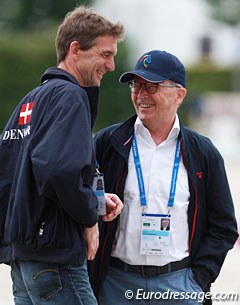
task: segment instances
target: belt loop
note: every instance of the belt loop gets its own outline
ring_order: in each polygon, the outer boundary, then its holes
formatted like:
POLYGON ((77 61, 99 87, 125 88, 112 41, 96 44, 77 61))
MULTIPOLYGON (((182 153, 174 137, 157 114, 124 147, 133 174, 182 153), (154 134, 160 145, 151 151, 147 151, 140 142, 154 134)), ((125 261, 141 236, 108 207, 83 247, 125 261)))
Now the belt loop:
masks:
POLYGON ((145 273, 145 267, 143 264, 141 267, 141 276, 143 277, 147 277, 145 273))
POLYGON ((129 271, 128 270, 128 264, 124 263, 123 266, 124 273, 125 272, 129 271))
POLYGON ((171 263, 169 263, 168 266, 168 273, 170 273, 172 269, 171 267, 171 263))

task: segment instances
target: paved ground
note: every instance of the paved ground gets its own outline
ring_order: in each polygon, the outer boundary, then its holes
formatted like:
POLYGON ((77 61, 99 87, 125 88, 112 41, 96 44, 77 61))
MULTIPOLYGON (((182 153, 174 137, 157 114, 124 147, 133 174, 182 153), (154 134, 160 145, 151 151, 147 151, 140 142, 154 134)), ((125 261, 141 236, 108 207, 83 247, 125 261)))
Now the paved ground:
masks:
MULTIPOLYGON (((211 290, 215 293, 233 293, 235 292, 239 294, 239 301, 215 301, 214 304, 217 305, 240 305, 240 265, 239 261, 240 247, 240 241, 234 249, 230 251, 225 262, 222 270, 215 284, 213 284, 213 289, 211 290)), ((240 193, 239 180, 240 164, 240 160, 230 160, 226 162, 226 166, 230 184, 232 190, 233 198, 235 203, 236 213, 239 222, 240 224, 240 193)), ((0 305, 13 305, 11 293, 11 284, 8 266, 4 265, 0 265, 0 305)))

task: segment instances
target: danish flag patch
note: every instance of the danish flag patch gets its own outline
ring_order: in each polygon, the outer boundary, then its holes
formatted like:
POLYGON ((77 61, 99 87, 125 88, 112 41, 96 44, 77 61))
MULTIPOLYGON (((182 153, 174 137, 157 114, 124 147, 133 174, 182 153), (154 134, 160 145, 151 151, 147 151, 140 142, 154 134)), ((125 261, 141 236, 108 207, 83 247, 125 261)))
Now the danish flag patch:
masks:
POLYGON ((18 124, 21 125, 23 125, 29 123, 30 121, 32 110, 34 106, 34 101, 31 102, 26 104, 22 104, 22 107, 20 112, 18 124))

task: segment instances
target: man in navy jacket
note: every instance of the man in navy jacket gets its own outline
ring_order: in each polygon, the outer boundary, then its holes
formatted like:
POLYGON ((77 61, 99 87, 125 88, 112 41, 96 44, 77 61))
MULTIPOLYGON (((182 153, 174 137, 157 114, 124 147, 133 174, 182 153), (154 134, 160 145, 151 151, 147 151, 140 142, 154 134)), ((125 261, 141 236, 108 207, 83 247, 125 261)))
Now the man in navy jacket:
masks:
MULTIPOLYGON (((113 24, 91 8, 80 6, 68 14, 60 26, 56 37, 57 67, 47 69, 41 80, 41 84, 26 95, 15 109, 2 134, 0 147, 0 262, 11 264, 14 296, 16 305, 44 304, 95 305, 96 301, 89 284, 86 268, 86 258, 93 259, 98 248, 98 228, 97 199, 92 189, 92 184, 96 166, 92 135, 92 129, 97 111, 99 87, 103 76, 106 72, 114 70, 114 57, 117 52, 117 43, 123 38, 124 30, 120 23, 113 24)), ((121 211, 122 203, 115 194, 106 194, 108 213, 102 218, 108 221, 114 219, 121 211)))
POLYGON ((138 59, 135 69, 122 75, 120 81, 129 83, 132 101, 137 114, 122 123, 107 127, 96 134, 95 142, 97 159, 100 166, 100 171, 104 173, 106 191, 117 193, 124 203, 124 207, 119 217, 110 223, 100 222, 100 244, 97 256, 91 267, 92 278, 99 304, 106 305, 117 304, 125 305, 136 300, 136 304, 162 304, 166 305, 179 304, 200 304, 205 297, 206 304, 211 304, 210 287, 218 276, 227 253, 233 246, 238 236, 233 204, 222 157, 209 139, 184 126, 177 115, 177 111, 186 94, 186 81, 185 68, 178 58, 168 52, 155 50, 144 54, 138 59), (161 223, 162 219, 168 219, 169 231, 161 231, 161 223))

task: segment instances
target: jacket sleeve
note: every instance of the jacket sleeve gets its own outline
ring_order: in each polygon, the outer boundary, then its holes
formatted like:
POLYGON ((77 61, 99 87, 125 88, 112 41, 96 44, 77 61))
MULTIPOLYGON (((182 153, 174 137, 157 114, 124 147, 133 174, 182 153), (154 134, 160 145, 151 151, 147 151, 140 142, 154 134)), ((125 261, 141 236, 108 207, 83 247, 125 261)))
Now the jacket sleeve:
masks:
POLYGON ((46 114, 44 121, 38 130, 33 135, 30 151, 34 175, 37 185, 39 194, 51 200, 54 204, 59 205, 79 224, 88 227, 92 226, 98 221, 97 209, 97 200, 92 190, 92 182, 94 171, 95 162, 93 160, 93 143, 91 129, 91 124, 90 111, 88 105, 84 100, 85 96, 80 94, 72 94, 72 96, 67 95, 60 98, 64 100, 58 107, 46 114))
POLYGON ((228 251, 233 247, 238 235, 233 203, 227 177, 223 159, 217 150, 213 149, 207 158, 208 160, 205 164, 204 168, 205 180, 205 192, 202 191, 204 197, 205 206, 198 206, 200 217, 198 217, 196 224, 196 231, 205 229, 205 233, 202 238, 199 248, 192 262, 193 267, 192 268, 197 280, 204 289, 207 286, 216 279, 220 271, 228 251))

